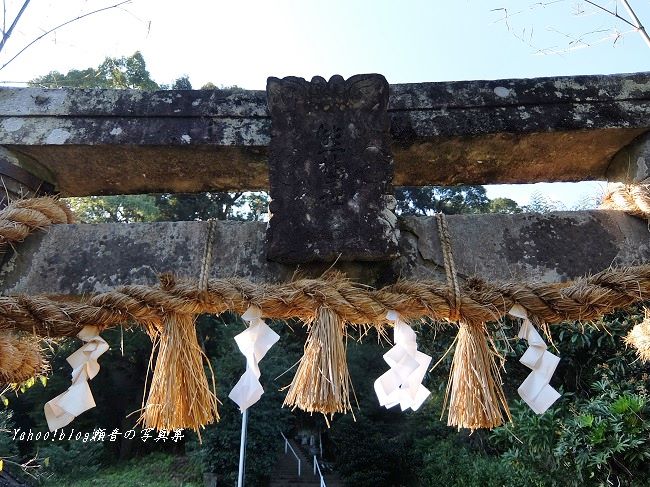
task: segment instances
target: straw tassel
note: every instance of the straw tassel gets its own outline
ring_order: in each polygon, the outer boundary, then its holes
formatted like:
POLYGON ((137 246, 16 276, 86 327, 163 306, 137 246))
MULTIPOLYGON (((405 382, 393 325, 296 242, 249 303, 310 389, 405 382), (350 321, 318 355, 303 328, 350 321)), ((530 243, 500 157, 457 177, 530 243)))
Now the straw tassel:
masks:
POLYGON ((326 419, 333 417, 334 413, 345 413, 352 410, 350 399, 350 392, 352 388, 346 357, 345 330, 345 323, 335 312, 326 307, 319 307, 315 320, 309 324, 309 332, 301 361, 283 404, 293 409, 298 408, 307 412, 318 412, 323 414, 326 419))
POLYGON ((490 349, 488 342, 488 331, 484 323, 478 324, 461 323, 456 340, 457 341, 444 403, 449 406, 448 425, 473 430, 481 428, 493 428, 504 423, 504 413, 510 420, 510 414, 503 389, 499 370, 495 360, 496 351, 490 349))
POLYGON ((0 384, 5 384, 20 383, 44 372, 46 365, 38 340, 20 337, 13 333, 9 332, 0 332, 0 384))
POLYGON ((205 425, 219 420, 214 376, 211 367, 212 387, 210 387, 204 370, 203 359, 209 363, 198 342, 195 328, 193 315, 173 312, 167 312, 163 319, 162 327, 149 329, 154 346, 152 357, 157 349, 158 354, 147 400, 140 419, 144 426, 161 430, 190 429, 197 431, 205 425))
POLYGON ((636 349, 639 359, 643 362, 650 362, 650 311, 646 309, 645 312, 645 317, 643 321, 636 324, 625 338, 625 343, 630 346, 636 349))

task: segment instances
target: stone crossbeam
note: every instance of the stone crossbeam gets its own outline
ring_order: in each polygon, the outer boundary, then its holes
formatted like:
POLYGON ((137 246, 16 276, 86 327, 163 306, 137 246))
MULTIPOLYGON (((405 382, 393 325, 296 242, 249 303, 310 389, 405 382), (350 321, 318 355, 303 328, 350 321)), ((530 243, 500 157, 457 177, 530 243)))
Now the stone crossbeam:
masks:
MULTIPOLYGON (((208 222, 167 222, 161 223, 55 225, 46 233, 34 234, 17 246, 17 253, 9 250, 0 271, 2 294, 43 293, 54 295, 77 296, 92 292, 103 292, 124 284, 156 284, 158 273, 171 271, 179 276, 198 278, 207 238, 208 222)), ((541 215, 531 214, 503 215, 456 215, 447 217, 457 270, 461 277, 478 276, 491 280, 497 279, 536 280, 548 282, 565 281, 615 266, 633 265, 650 261, 647 223, 616 211, 595 211, 559 212, 541 215)), ((265 223, 220 221, 215 223, 211 276, 216 278, 238 276, 257 281, 279 282, 291 279, 296 271, 305 276, 319 276, 330 264, 292 266, 268 261, 265 254, 265 223)), ((337 267, 361 282, 377 286, 391 283, 400 278, 444 279, 442 255, 434 217, 401 218, 400 258, 380 263, 362 262, 339 263, 337 267)))
MULTIPOLYGON (((2 88, 0 92, 0 145, 9 151, 3 156, 56 187, 64 196, 76 196, 154 192, 192 192, 214 190, 255 190, 268 188, 267 147, 271 138, 265 91, 227 90, 199 90, 147 92, 130 90, 2 88)), ((484 81, 391 84, 388 109, 395 166, 394 183, 399 186, 506 183, 594 180, 625 177, 629 157, 618 157, 617 168, 610 168, 613 157, 650 128, 650 73, 484 81)))

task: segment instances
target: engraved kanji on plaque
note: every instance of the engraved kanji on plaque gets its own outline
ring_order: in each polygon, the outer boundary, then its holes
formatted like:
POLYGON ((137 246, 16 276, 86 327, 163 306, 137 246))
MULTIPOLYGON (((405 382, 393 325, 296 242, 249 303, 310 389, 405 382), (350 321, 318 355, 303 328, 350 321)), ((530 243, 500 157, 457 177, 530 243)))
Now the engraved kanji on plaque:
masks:
POLYGON ((267 82, 267 100, 272 119, 271 143, 269 148, 270 204, 270 219, 267 234, 267 258, 284 263, 327 262, 337 260, 379 261, 396 257, 398 253, 398 234, 394 212, 395 202, 392 189, 393 161, 390 147, 389 118, 387 112, 389 85, 383 76, 377 74, 355 75, 346 80, 337 75, 328 80, 316 76, 310 82, 298 77, 269 78, 267 82))

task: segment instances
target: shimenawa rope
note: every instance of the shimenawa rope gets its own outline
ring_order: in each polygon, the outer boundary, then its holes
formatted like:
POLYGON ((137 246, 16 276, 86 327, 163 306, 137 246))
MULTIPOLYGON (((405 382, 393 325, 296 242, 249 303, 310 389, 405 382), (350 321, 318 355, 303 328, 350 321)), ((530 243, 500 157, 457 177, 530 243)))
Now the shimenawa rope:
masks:
POLYGON ((38 230, 42 230, 54 224, 73 223, 74 219, 71 211, 65 203, 53 197, 40 197, 31 199, 17 200, 12 202, 6 207, 0 211, 0 246, 22 241, 30 234, 38 230))
MULTIPOLYGON (((144 326, 159 325, 164 313, 172 311, 188 314, 235 312, 241 315, 252 304, 262 309, 265 318, 282 319, 296 318, 306 321, 313 319, 319 307, 326 306, 332 309, 348 324, 387 325, 386 312, 394 310, 407 320, 427 318, 437 321, 446 321, 452 312, 449 299, 453 292, 445 284, 435 281, 401 281, 380 289, 374 290, 338 276, 315 279, 301 279, 281 284, 258 284, 239 278, 209 279, 206 299, 201 299, 201 288, 193 281, 177 280, 170 275, 163 275, 159 286, 130 285, 97 295, 86 296, 82 302, 61 301, 43 296, 0 296, 0 329, 17 329, 48 337, 74 336, 87 324, 95 324, 101 328, 138 323, 144 326)), ((561 284, 535 283, 487 283, 473 280, 461 288, 459 320, 469 323, 481 323, 499 320, 515 304, 519 304, 540 321, 551 324, 569 320, 587 320, 596 319, 607 313, 650 299, 650 264, 635 267, 607 270, 588 277, 561 284)))
POLYGON ((650 219, 650 184, 637 184, 609 183, 606 193, 601 204, 601 209, 608 209, 624 211, 628 214, 642 218, 650 219))
MULTIPOLYGON (((448 279, 448 285, 432 281, 404 281, 376 290, 355 283, 337 275, 316 279, 300 279, 284 284, 257 284, 241 279, 207 279, 204 265, 198 284, 163 275, 159 286, 125 286, 110 292, 87 297, 81 302, 66 302, 42 296, 0 297, 0 329, 23 330, 37 335, 57 337, 75 335, 86 325, 96 325, 101 328, 138 323, 150 331, 166 330, 169 336, 174 335, 165 346, 171 353, 175 349, 183 349, 195 359, 199 355, 195 346, 190 353, 185 346, 190 328, 196 340, 192 317, 202 312, 218 314, 230 310, 241 314, 252 305, 261 308, 265 317, 278 319, 297 318, 310 322, 323 310, 336 311, 336 319, 325 319, 321 322, 385 325, 387 312, 392 309, 408 320, 421 319, 460 321, 470 333, 462 357, 486 356, 484 322, 498 320, 517 303, 539 320, 547 323, 598 318, 606 313, 650 298, 650 265, 601 272, 593 276, 562 284, 522 283, 484 283, 474 278, 461 287, 457 280, 444 217, 439 217, 438 221, 448 279), (189 326, 180 326, 179 316, 190 317, 189 326)), ((18 201, 18 207, 0 214, 0 228, 19 229, 0 234, 6 243, 22 239, 30 232, 57 221, 70 222, 69 214, 56 202, 58 217, 40 220, 33 212, 18 218, 14 210, 25 210, 18 201)), ((196 427, 210 421, 216 408, 194 408, 188 397, 189 422, 170 411, 150 421, 159 427, 181 425, 196 427)), ((487 415, 473 424, 482 425, 494 420, 483 399, 469 397, 461 403, 479 407, 487 415)), ((335 410, 348 410, 347 394, 342 394, 335 410)), ((488 379, 478 377, 475 387, 491 389, 488 379)), ((175 372, 167 372, 164 376, 165 388, 173 383, 175 372)), ((501 394, 497 387, 491 394, 498 410, 501 394)), ((335 330, 339 342, 338 326, 326 326, 323 337, 335 330)), ((190 358, 178 356, 169 363, 186 363, 190 358)), ((475 420, 468 413, 463 425, 475 420)), ((200 358, 193 370, 202 368, 200 358)), ((207 248, 204 263, 211 257, 207 248)), ((344 388, 347 366, 342 376, 344 388)))

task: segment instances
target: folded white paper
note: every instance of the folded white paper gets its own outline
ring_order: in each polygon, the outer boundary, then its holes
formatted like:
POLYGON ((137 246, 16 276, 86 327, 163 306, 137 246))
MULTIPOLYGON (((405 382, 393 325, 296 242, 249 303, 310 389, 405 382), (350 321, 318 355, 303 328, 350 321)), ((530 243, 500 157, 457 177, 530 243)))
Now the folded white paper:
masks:
POLYGON ((82 413, 96 406, 88 381, 96 376, 100 369, 97 359, 110 348, 108 344, 98 335, 99 329, 95 326, 85 326, 77 335, 85 344, 66 359, 72 368, 72 385, 63 393, 46 403, 44 410, 49 429, 53 431, 66 426, 82 413))
POLYGON ((255 306, 250 306, 246 312, 242 315, 242 319, 249 322, 250 326, 234 338, 241 352, 246 357, 246 370, 229 394, 230 399, 237 403, 242 412, 250 407, 260 399, 264 391, 259 379, 260 375, 259 362, 279 339, 279 335, 270 328, 261 317, 261 310, 255 306))
POLYGON ((532 371, 518 389, 518 393, 535 413, 542 414, 561 396, 549 383, 554 372, 560 360, 559 357, 549 352, 546 344, 529 319, 526 310, 521 305, 515 304, 508 313, 523 320, 518 337, 528 341, 529 347, 520 359, 521 363, 532 369, 532 371))
POLYGON ((391 368, 374 382, 374 386, 380 405, 390 408, 399 404, 403 412, 410 408, 415 411, 420 407, 431 392, 421 384, 431 361, 431 357, 417 350, 416 335, 412 328, 405 323, 397 312, 389 311, 387 315, 388 319, 394 322, 394 340, 395 346, 382 356, 391 368))

